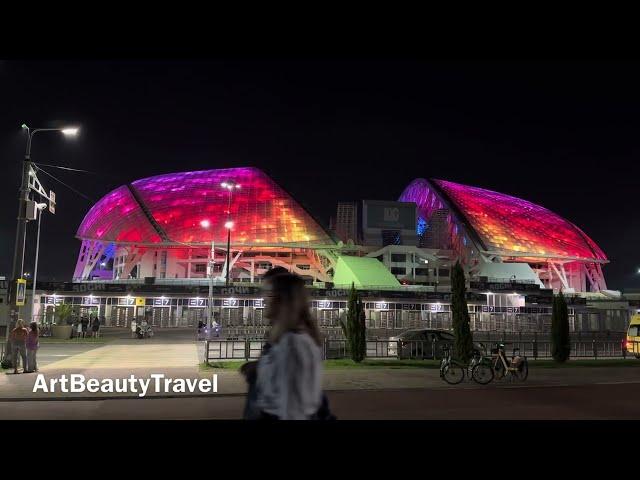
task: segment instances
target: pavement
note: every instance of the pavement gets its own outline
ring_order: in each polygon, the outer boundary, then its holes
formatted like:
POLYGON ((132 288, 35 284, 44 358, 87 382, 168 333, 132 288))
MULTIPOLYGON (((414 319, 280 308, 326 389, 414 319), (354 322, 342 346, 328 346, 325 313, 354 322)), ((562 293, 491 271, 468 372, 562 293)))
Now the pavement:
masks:
MULTIPOLYGON (((640 416, 640 408, 637 400, 640 396, 640 383, 628 384, 557 386, 524 386, 490 388, 374 390, 327 391, 332 410, 339 420, 637 420, 640 416)), ((0 420, 62 420, 237 420, 241 418, 245 395, 203 397, 88 400, 65 402, 46 402, 46 408, 40 401, 0 402, 0 420)))
MULTIPOLYGON (((452 387, 441 380, 437 369, 407 368, 367 368, 329 369, 324 372, 323 386, 338 417, 346 419, 507 419, 640 418, 640 404, 635 399, 640 398, 640 367, 578 367, 548 368, 536 367, 532 360, 528 381, 520 384, 503 381, 483 386, 468 381, 452 387)), ((238 371, 230 369, 200 370, 198 366, 201 356, 193 336, 193 330, 183 331, 161 332, 151 339, 141 340, 130 339, 127 332, 120 332, 104 344, 43 344, 39 353, 40 371, 46 381, 77 373, 101 381, 132 377, 147 379, 153 374, 162 373, 168 378, 197 381, 217 375, 217 393, 150 392, 143 399, 131 391, 112 394, 96 393, 33 392, 37 374, 0 373, 0 419, 240 419, 247 385, 238 371)))

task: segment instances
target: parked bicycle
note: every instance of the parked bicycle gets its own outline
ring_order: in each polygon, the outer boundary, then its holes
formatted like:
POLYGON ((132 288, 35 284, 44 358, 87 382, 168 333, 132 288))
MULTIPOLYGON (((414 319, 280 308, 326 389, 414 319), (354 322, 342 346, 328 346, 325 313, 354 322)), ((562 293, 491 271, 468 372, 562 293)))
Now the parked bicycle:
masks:
POLYGON ((493 357, 490 369, 485 362, 475 366, 471 376, 479 383, 484 384, 490 383, 496 377, 499 381, 507 377, 511 381, 516 380, 521 382, 526 380, 528 376, 528 361, 526 356, 520 356, 518 347, 513 348, 511 359, 508 359, 505 352, 505 343, 497 343, 495 348, 491 352, 493 357))
POLYGON ((457 360, 453 359, 451 349, 448 345, 442 346, 443 356, 440 367, 440 375, 443 380, 450 384, 460 384, 466 377, 475 381, 479 381, 472 375, 473 370, 480 365, 488 365, 490 370, 490 359, 486 355, 486 349, 483 344, 479 344, 481 349, 474 348, 469 364, 466 365, 457 360))
POLYGON ((51 329, 51 325, 47 323, 42 323, 44 324, 39 325, 39 336, 42 337, 51 337, 52 335, 51 329))
POLYGON ((451 348, 447 345, 442 346, 443 356, 440 367, 440 377, 449 384, 458 384, 464 380, 467 367, 458 361, 452 358, 451 348))
POLYGON ((492 362, 492 357, 487 355, 485 345, 481 343, 480 344, 482 351, 474 350, 474 355, 469 366, 469 375, 477 384, 485 385, 491 382, 494 378, 494 372, 492 362))

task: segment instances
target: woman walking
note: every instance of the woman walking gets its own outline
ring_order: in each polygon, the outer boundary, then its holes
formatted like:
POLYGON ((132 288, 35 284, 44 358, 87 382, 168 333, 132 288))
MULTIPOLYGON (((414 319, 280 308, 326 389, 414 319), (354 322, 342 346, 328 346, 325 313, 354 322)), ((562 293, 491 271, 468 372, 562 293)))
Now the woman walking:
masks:
POLYGON ((25 373, 30 373, 38 371, 37 365, 37 361, 36 357, 39 346, 39 332, 38 327, 36 322, 32 322, 30 325, 30 330, 27 336, 26 342, 27 360, 25 371, 25 373))
POLYGON ((321 385, 322 369, 321 339, 318 329, 310 314, 308 298, 303 279, 293 273, 275 275, 269 282, 266 303, 266 314, 272 325, 269 338, 270 347, 263 355, 257 365, 256 394, 256 405, 262 419, 301 420, 314 419, 323 403, 323 394, 321 385))

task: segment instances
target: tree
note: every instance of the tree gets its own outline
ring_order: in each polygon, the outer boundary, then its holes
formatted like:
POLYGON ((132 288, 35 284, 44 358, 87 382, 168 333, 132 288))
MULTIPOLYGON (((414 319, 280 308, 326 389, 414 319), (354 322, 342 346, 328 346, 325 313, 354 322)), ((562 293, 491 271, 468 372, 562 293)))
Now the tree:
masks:
POLYGON ((348 303, 348 308, 346 321, 342 319, 339 320, 344 335, 349 346, 351 359, 355 362, 359 363, 365 358, 366 352, 366 319, 363 304, 353 284, 351 290, 348 303))
POLYGON ((458 260, 455 265, 452 272, 452 299, 451 303, 452 317, 452 323, 455 339, 454 349, 458 358, 465 363, 470 360, 473 348, 473 339, 470 327, 470 319, 466 299, 466 288, 464 271, 458 260))
POLYGON ((67 321, 73 312, 72 306, 69 304, 61 304, 56 306, 55 311, 55 316, 59 325, 65 325, 68 323, 67 321))
POLYGON ((552 319, 551 331, 552 349, 552 357, 557 362, 566 362, 570 356, 570 344, 569 329, 568 310, 566 301, 561 290, 559 294, 553 298, 552 319))

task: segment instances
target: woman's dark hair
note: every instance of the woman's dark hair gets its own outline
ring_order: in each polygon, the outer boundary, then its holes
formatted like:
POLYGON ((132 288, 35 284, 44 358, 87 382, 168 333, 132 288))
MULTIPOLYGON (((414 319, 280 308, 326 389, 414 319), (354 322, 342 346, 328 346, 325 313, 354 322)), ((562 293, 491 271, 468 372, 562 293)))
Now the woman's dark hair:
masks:
POLYGON ((296 299, 301 300, 301 309, 292 318, 294 324, 286 325, 275 324, 272 330, 274 341, 287 331, 294 331, 308 333, 312 338, 316 344, 321 345, 321 337, 318 327, 311 314, 309 306, 309 301, 305 286, 304 280, 298 275, 287 272, 281 274, 273 275, 269 280, 272 286, 273 301, 283 304, 292 304, 296 299))
POLYGON ((31 322, 30 325, 30 329, 35 332, 38 333, 38 326, 36 322, 31 322))
POLYGON ((286 274, 290 273, 289 272, 286 268, 280 266, 276 266, 276 267, 269 269, 267 272, 263 274, 262 279, 263 281, 266 280, 270 279, 277 275, 286 274))

